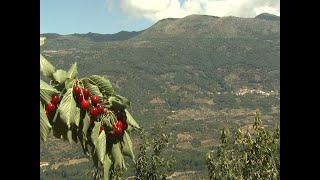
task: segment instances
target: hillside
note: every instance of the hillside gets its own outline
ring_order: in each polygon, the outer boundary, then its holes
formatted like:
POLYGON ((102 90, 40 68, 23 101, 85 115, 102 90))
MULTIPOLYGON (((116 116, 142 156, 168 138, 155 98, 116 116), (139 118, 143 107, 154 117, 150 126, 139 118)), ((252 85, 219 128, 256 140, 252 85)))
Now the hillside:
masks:
MULTIPOLYGON (((279 122, 280 114, 280 21, 268 20, 260 18, 220 17, 193 15, 179 19, 165 19, 142 31, 115 35, 113 39, 101 38, 110 36, 98 35, 93 33, 66 35, 51 34, 41 48, 41 54, 44 56, 58 68, 68 69, 71 63, 77 61, 79 76, 98 74, 108 77, 118 93, 132 100, 133 106, 130 111, 141 126, 149 130, 153 122, 161 118, 168 117, 171 121, 167 130, 173 132, 175 137, 172 147, 167 152, 177 157, 176 171, 197 171, 205 168, 203 156, 206 151, 217 145, 220 128, 224 125, 231 127, 238 125, 245 127, 249 123, 253 122, 255 108, 260 108, 264 123, 271 127, 275 122, 279 122)), ((60 161, 59 156, 64 156, 60 153, 53 154, 51 145, 41 145, 41 158, 48 162, 52 159, 60 161)), ((80 158, 81 148, 77 148, 80 152, 68 153, 68 158, 80 158), (71 155, 77 153, 77 157, 71 155)), ((132 135, 137 138, 137 132, 132 135)))
POLYGON ((264 19, 265 20, 276 21, 280 21, 280 16, 273 15, 273 14, 266 13, 262 13, 258 15, 254 18, 264 19))

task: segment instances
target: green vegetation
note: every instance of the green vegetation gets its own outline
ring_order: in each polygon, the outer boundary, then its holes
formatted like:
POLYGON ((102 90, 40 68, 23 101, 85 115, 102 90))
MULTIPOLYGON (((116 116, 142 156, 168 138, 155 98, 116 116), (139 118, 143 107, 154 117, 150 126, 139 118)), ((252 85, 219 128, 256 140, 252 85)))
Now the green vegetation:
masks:
POLYGON ((245 133, 239 127, 232 137, 228 128, 224 128, 221 133, 220 143, 218 149, 215 151, 213 150, 207 153, 207 166, 209 173, 209 178, 212 179, 274 179, 280 179, 280 128, 278 124, 274 131, 267 130, 264 126, 260 117, 259 111, 257 111, 254 124, 252 127, 252 133, 249 128, 245 133))
POLYGON ((175 158, 171 156, 169 160, 166 161, 164 157, 160 155, 164 148, 168 146, 169 141, 172 137, 172 133, 167 134, 162 132, 166 126, 164 125, 168 123, 166 118, 155 125, 155 127, 152 131, 151 134, 143 131, 141 133, 141 139, 142 141, 139 146, 139 150, 140 150, 137 161, 135 165, 136 173, 136 178, 139 179, 165 180, 168 176, 168 173, 172 168, 175 161, 175 158), (148 149, 153 151, 149 157, 148 149), (151 144, 149 143, 151 139, 151 144), (151 135, 151 137, 148 136, 151 135))
MULTIPOLYGON (((163 157, 175 156, 176 162, 171 172, 189 172, 196 171, 195 176, 205 174, 206 162, 203 155, 210 150, 218 148, 220 136, 219 129, 225 126, 235 130, 237 126, 244 127, 249 125, 257 107, 263 115, 266 128, 273 128, 280 118, 280 21, 273 21, 257 18, 248 18, 226 17, 222 18, 206 16, 191 16, 181 19, 171 19, 161 20, 153 26, 134 35, 112 40, 103 38, 99 35, 92 33, 81 35, 77 34, 64 36, 51 33, 45 43, 41 48, 41 54, 50 60, 56 68, 66 69, 76 61, 79 77, 85 77, 95 73, 111 81, 114 90, 132 102, 132 107, 128 108, 133 117, 139 120, 139 125, 144 128, 146 132, 151 132, 154 123, 159 119, 168 118, 169 122, 166 126, 165 133, 172 133, 172 144, 161 153, 163 157), (244 89, 249 91, 241 95, 236 94, 244 89), (181 134, 187 138, 180 138, 181 134), (261 92, 269 93, 267 96, 261 92)), ((84 158, 80 145, 70 145, 55 141, 53 137, 49 135, 47 144, 41 143, 41 159, 54 163, 69 159, 84 158)), ((139 154, 137 143, 140 138, 138 134, 131 133, 134 154, 139 154)), ((134 162, 127 161, 128 170, 123 177, 135 176, 134 162)), ((66 171, 73 166, 65 166, 66 171)), ((41 74, 42 79, 47 79, 41 74)))

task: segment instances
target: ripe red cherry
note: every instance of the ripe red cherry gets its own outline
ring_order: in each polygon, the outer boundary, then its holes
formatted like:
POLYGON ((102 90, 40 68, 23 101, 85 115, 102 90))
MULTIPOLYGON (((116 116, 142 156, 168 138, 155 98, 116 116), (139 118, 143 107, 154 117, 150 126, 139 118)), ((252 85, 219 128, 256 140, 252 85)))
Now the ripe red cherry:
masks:
POLYGON ((99 103, 99 99, 97 95, 93 95, 92 97, 91 95, 91 101, 94 105, 95 104, 99 103))
POLYGON ((55 95, 52 97, 51 103, 55 104, 56 106, 57 102, 58 104, 60 100, 59 96, 55 95))
POLYGON ((81 103, 83 100, 83 94, 81 92, 77 97, 78 102, 81 103))
POLYGON ((47 111, 49 112, 53 112, 55 109, 55 105, 53 103, 49 103, 46 108, 47 111))
POLYGON ((94 117, 98 116, 99 114, 98 109, 97 108, 93 106, 90 111, 91 116, 94 117))
POLYGON ((123 130, 126 130, 128 126, 128 124, 124 123, 123 126, 123 130))
POLYGON ((116 136, 113 131, 111 134, 110 132, 107 136, 107 140, 109 140, 109 141, 115 138, 116 136))
POLYGON ((86 110, 89 109, 89 101, 84 99, 84 100, 81 101, 81 105, 82 109, 86 110))
POLYGON ((81 92, 81 88, 80 90, 79 86, 75 85, 73 87, 73 92, 76 96, 80 96, 79 95, 81 92))
POLYGON ((121 127, 119 128, 123 129, 123 123, 120 121, 118 121, 116 125, 116 127, 121 127))
POLYGON ((119 110, 117 113, 117 119, 118 121, 122 121, 122 114, 119 110))
POLYGON ((47 117, 49 113, 46 109, 45 112, 45 113, 47 117))
POLYGON ((90 125, 94 124, 93 123, 92 117, 90 117, 90 125))
POLYGON ((104 113, 104 109, 102 105, 101 104, 97 104, 97 109, 99 114, 103 114, 104 113))
POLYGON ((125 124, 127 123, 127 118, 123 118, 122 122, 125 124))
POLYGON ((88 99, 90 95, 90 92, 88 88, 84 88, 82 92, 83 92, 83 95, 85 99, 88 99))
POLYGON ((114 133, 118 136, 122 134, 123 133, 122 128, 118 127, 116 127, 114 131, 114 133))
POLYGON ((99 132, 99 136, 100 134, 104 129, 103 126, 100 126, 99 132))

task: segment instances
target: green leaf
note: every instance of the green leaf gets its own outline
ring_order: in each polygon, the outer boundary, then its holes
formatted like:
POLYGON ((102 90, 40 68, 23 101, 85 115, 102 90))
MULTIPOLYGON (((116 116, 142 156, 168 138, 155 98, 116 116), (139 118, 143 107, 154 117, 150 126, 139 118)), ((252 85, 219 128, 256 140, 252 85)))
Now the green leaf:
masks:
POLYGON ((66 137, 64 136, 68 136, 67 135, 68 130, 69 130, 67 126, 61 122, 60 116, 58 116, 56 121, 53 127, 52 126, 53 134, 56 138, 61 139, 61 136, 66 137))
POLYGON ((53 74, 55 71, 55 67, 40 54, 40 70, 46 77, 51 78, 53 74))
POLYGON ((87 132, 90 126, 90 117, 86 111, 83 121, 83 129, 82 130, 84 137, 85 141, 87 138, 87 132))
POLYGON ((99 159, 97 154, 94 148, 92 148, 91 153, 93 161, 95 167, 98 168, 99 166, 99 159))
POLYGON ((46 103, 47 104, 49 104, 51 101, 53 95, 55 95, 59 94, 59 91, 57 90, 53 87, 42 80, 40 78, 40 99, 46 103))
POLYGON ((133 126, 134 128, 141 129, 134 119, 133 118, 127 109, 125 109, 125 111, 127 118, 127 123, 133 126))
POLYGON ((73 141, 72 136, 72 132, 70 128, 67 133, 67 137, 69 144, 72 144, 72 139, 73 141))
POLYGON ((109 80, 97 75, 91 75, 88 79, 90 82, 91 83, 99 87, 100 90, 102 94, 104 94, 108 96, 113 95, 114 93, 114 91, 111 84, 109 80))
POLYGON ((91 95, 96 95, 100 98, 98 99, 103 99, 103 94, 102 94, 97 86, 92 84, 88 81, 84 81, 84 86, 89 90, 91 95))
POLYGON ((135 161, 134 159, 135 157, 133 151, 132 141, 131 141, 130 137, 126 131, 125 130, 122 141, 120 142, 122 147, 122 154, 129 157, 134 161, 135 161))
POLYGON ((70 68, 68 72, 67 73, 67 78, 72 79, 74 79, 77 75, 78 74, 77 67, 77 62, 75 62, 70 68))
POLYGON ((108 100, 112 108, 118 111, 124 111, 126 109, 126 105, 122 104, 116 97, 112 96, 110 96, 108 100))
POLYGON ((56 110, 56 112, 52 120, 53 123, 56 123, 56 120, 59 118, 60 119, 59 113, 60 109, 59 111, 60 107, 60 105, 59 105, 56 110))
POLYGON ((131 106, 131 102, 126 98, 122 96, 118 95, 113 95, 119 100, 121 100, 119 101, 127 106, 131 106))
POLYGON ((40 103, 40 137, 43 141, 47 141, 47 138, 50 131, 52 127, 50 124, 48 119, 45 113, 45 111, 41 102, 40 103))
POLYGON ((112 118, 110 114, 107 114, 102 120, 103 123, 105 128, 104 130, 107 131, 112 131, 113 129, 112 124, 110 122, 111 118, 112 118))
POLYGON ((65 123, 69 128, 71 124, 74 123, 76 114, 77 112, 76 107, 76 103, 73 96, 73 89, 71 88, 67 90, 67 91, 64 95, 60 103, 59 111, 60 117, 63 123, 65 123))
POLYGON ((128 124, 127 128, 128 129, 124 130, 130 133, 134 128, 133 129, 132 125, 128 124))
POLYGON ((80 117, 81 109, 78 107, 76 107, 76 112, 75 116, 74 123, 78 128, 79 126, 80 121, 80 117))
POLYGON ((103 162, 104 164, 104 160, 106 153, 106 137, 105 132, 103 129, 98 137, 98 139, 96 143, 96 149, 98 157, 98 158, 102 164, 103 162))
POLYGON ((111 152, 113 163, 114 161, 114 167, 118 167, 117 166, 121 169, 123 168, 122 163, 123 163, 123 159, 124 159, 122 154, 121 151, 120 147, 120 143, 115 143, 117 144, 113 144, 111 152))
POLYGON ((108 154, 105 154, 104 163, 103 161, 104 175, 104 180, 108 180, 109 178, 109 171, 112 164, 112 161, 110 159, 108 154))
POLYGON ((41 102, 40 100, 40 119, 42 119, 45 123, 47 127, 52 128, 52 127, 49 121, 47 116, 46 116, 44 107, 42 103, 41 102))
POLYGON ((66 81, 67 77, 67 75, 68 75, 66 71, 60 69, 58 70, 52 74, 54 80, 60 83, 60 84, 66 81))
POLYGON ((44 43, 44 39, 45 41, 46 37, 40 37, 40 45, 41 47, 44 43))
POLYGON ((65 83, 64 81, 65 85, 64 83, 66 89, 73 88, 73 80, 75 79, 66 79, 65 83))
POLYGON ((50 129, 44 121, 43 119, 40 119, 40 136, 41 140, 46 141, 47 141, 47 138, 50 131, 50 129))
POLYGON ((99 135, 99 131, 101 124, 100 122, 95 122, 94 126, 91 133, 91 139, 95 147, 97 147, 98 139, 99 135))
POLYGON ((81 144, 82 149, 84 153, 85 154, 89 156, 88 144, 87 137, 87 132, 89 128, 90 125, 89 124, 90 119, 89 116, 86 111, 81 111, 80 114, 80 119, 81 119, 79 124, 78 131, 78 137, 81 144))

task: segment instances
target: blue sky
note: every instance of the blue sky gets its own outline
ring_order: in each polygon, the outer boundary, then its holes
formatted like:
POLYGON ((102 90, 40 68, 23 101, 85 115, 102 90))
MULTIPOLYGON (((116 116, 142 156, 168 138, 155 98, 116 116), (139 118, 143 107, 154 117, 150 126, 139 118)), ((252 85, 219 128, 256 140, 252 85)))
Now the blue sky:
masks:
POLYGON ((193 14, 202 14, 218 16, 226 16, 253 17, 263 12, 267 12, 273 14, 280 15, 280 0, 40 0, 40 33, 57 33, 61 34, 84 33, 91 32, 105 34, 112 34, 121 31, 137 31, 145 29, 151 26, 160 19, 172 17, 177 18, 181 18, 193 14))

